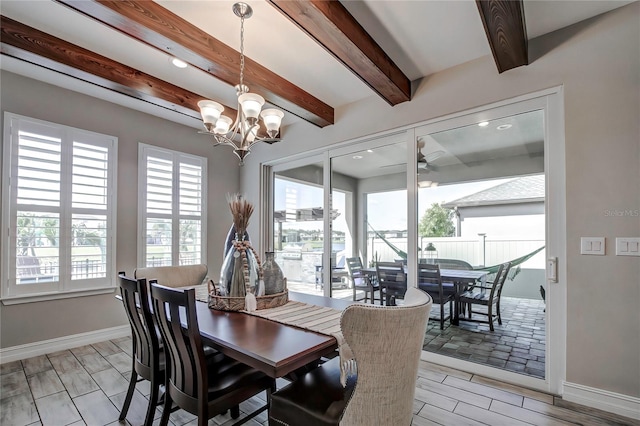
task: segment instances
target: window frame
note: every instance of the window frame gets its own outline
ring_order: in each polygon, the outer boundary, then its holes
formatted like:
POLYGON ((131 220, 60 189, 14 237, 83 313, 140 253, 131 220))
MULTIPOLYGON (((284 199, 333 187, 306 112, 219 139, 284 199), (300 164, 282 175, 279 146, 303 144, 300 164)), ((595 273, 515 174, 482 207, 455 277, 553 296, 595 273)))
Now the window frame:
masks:
POLYGON ((1 262, 2 280, 0 296, 4 305, 112 292, 115 287, 115 255, 117 228, 117 152, 118 138, 116 137, 8 112, 4 113, 3 173, 2 194, 2 229, 7 230, 2 239, 3 253, 1 262), (18 194, 16 186, 18 181, 18 154, 21 131, 33 132, 33 129, 41 129, 42 136, 60 138, 60 185, 58 206, 46 206, 18 204, 18 194), (59 270, 58 280, 38 283, 18 284, 17 275, 17 211, 41 213, 57 213, 59 220, 58 266, 59 270), (92 278, 73 278, 71 263, 74 257, 71 241, 71 228, 75 215, 98 215, 105 216, 106 228, 104 277, 92 278), (74 143, 107 149, 105 210, 73 206, 74 143), (61 244, 69 240, 69 244, 61 244))
POLYGON ((184 163, 201 167, 201 172, 200 223, 200 263, 206 264, 207 254, 207 217, 206 212, 207 208, 208 160, 204 157, 143 143, 138 143, 138 225, 137 248, 137 267, 147 267, 146 260, 147 248, 146 221, 149 216, 147 212, 147 160, 148 156, 165 159, 171 159, 173 168, 172 177, 172 213, 168 215, 154 215, 150 217, 163 217, 168 218, 172 221, 171 256, 171 266, 180 265, 179 238, 179 226, 180 219, 189 219, 194 218, 198 216, 181 214, 179 201, 180 197, 180 165, 184 163))

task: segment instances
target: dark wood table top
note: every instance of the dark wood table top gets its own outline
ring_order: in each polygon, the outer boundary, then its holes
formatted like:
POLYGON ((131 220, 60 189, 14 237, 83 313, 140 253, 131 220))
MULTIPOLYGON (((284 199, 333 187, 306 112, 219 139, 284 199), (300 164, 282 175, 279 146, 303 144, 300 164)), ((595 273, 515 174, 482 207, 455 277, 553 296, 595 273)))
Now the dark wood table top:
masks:
MULTIPOLYGON (((270 320, 239 312, 228 312, 209 309, 207 303, 197 302, 197 314, 201 337, 207 344, 221 351, 226 355, 255 368, 274 378, 281 377, 336 350, 337 343, 334 337, 275 322, 270 320)), ((353 302, 291 292, 288 297, 292 300, 343 310, 353 302)))

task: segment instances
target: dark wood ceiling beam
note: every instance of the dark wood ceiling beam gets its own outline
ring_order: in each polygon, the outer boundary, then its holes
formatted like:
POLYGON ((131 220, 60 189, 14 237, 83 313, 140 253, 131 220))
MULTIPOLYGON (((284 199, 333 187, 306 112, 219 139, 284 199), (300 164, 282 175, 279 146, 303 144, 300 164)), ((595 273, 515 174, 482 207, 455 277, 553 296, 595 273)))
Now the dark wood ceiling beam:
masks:
POLYGON ((528 41, 526 31, 523 0, 476 0, 477 5, 485 30, 499 73, 524 65, 528 65, 528 41))
POLYGON ((407 101, 411 100, 411 82, 375 41, 353 17, 339 1, 313 0, 268 0, 273 6, 310 36, 341 62, 392 106, 407 101))
MULTIPOLYGON (((90 1, 84 0, 55 0, 60 3, 103 23, 148 45, 175 56, 233 86, 239 83, 239 52, 226 45, 170 11, 151 1, 115 0, 90 1)), ((244 81, 253 92, 261 94, 268 102, 288 112, 318 126, 323 127, 334 123, 334 109, 297 86, 250 59, 245 57, 245 68, 244 81)))
MULTIPOLYGON (((204 99, 200 95, 193 93, 115 61, 13 20, 4 16, 0 17, 1 28, 0 49, 3 54, 67 75, 103 88, 129 96, 201 120, 197 101, 204 99)), ((237 113, 236 109, 225 106, 225 114, 234 117, 237 113)))

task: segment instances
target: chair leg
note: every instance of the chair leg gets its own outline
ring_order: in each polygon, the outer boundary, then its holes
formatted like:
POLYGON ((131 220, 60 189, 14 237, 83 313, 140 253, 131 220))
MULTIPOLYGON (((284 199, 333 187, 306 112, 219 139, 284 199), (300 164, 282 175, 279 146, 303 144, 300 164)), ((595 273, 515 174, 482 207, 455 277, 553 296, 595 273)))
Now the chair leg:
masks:
POLYGON ((500 308, 500 300, 498 299, 496 306, 498 322, 499 325, 502 325, 501 315, 500 308))
POLYGON ((129 385, 127 392, 119 418, 119 421, 123 421, 126 417, 128 410, 130 406, 137 381, 137 374, 134 367, 132 368, 130 380, 129 385))
POLYGON ((166 389, 164 397, 164 401, 162 415, 160 421, 159 426, 167 426, 169 421, 170 411, 171 413, 172 400, 170 395, 169 394, 169 388, 168 390, 169 385, 167 385, 167 389, 166 389))
POLYGON ((494 332, 493 319, 492 305, 491 302, 488 306, 488 318, 490 327, 490 331, 494 332))
POLYGON ((159 389, 160 387, 158 383, 152 383, 155 381, 152 381, 151 386, 151 392, 149 396, 149 402, 145 419, 144 426, 152 426, 154 416, 158 398, 159 394, 159 389))
POLYGON ((240 414, 239 404, 230 409, 232 419, 236 419, 239 418, 240 414))
POLYGON ((440 303, 440 329, 443 330, 444 328, 444 304, 442 303, 440 303))

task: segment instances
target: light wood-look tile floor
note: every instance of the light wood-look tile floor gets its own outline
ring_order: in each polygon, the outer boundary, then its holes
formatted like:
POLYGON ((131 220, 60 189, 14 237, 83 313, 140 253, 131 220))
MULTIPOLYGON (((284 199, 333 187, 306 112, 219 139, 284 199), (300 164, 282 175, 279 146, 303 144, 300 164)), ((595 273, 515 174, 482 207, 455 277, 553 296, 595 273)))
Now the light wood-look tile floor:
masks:
MULTIPOLYGON (((139 382, 125 423, 118 423, 119 412, 126 393, 131 365, 131 338, 122 338, 0 365, 0 426, 41 425, 45 426, 84 425, 142 425, 146 410, 149 387, 147 381, 139 382)), ((565 402, 553 396, 421 361, 415 396, 413 425, 566 425, 570 424, 591 425, 640 425, 638 422, 612 414, 565 402)), ((197 424, 196 417, 181 410, 170 415, 170 424, 177 426, 197 424)), ((241 404, 241 412, 246 413, 265 403, 265 393, 241 404)), ((251 426, 267 425, 266 412, 245 423, 251 426)), ((209 425, 223 425, 231 422, 229 414, 209 420, 209 425)), ((157 408, 155 424, 159 422, 161 411, 157 408)), ((279 379, 278 386, 284 386, 287 382, 279 379)))

